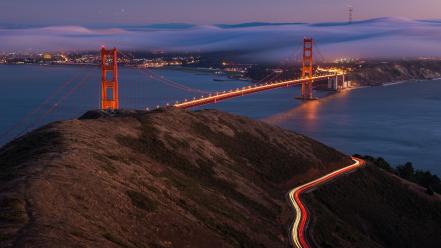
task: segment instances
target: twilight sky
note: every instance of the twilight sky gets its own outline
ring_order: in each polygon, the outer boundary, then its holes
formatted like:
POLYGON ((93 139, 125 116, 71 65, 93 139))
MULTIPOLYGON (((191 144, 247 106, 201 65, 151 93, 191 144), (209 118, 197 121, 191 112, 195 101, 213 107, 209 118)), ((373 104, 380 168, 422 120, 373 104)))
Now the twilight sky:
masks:
POLYGON ((0 23, 7 24, 62 25, 136 24, 159 23, 182 23, 207 24, 252 22, 256 21, 273 22, 309 22, 342 21, 347 20, 347 6, 351 4, 354 8, 354 19, 366 19, 386 16, 405 17, 412 19, 441 19, 441 0, 0 0, 0 23))

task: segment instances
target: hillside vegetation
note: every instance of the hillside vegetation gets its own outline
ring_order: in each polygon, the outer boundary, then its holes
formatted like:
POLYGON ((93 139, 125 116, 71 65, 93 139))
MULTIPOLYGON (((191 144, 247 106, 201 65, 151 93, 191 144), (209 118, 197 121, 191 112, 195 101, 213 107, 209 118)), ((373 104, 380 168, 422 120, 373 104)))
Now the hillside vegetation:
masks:
POLYGON ((441 78, 441 60, 401 60, 391 61, 369 61, 363 64, 351 65, 349 66, 353 68, 353 71, 349 73, 349 79, 354 81, 362 85, 380 85, 384 83, 412 80, 428 80, 441 78))
POLYGON ((311 226, 310 235, 317 246, 324 248, 350 248, 354 247, 361 248, 436 248, 441 247, 441 195, 428 195, 425 188, 404 180, 370 163, 368 167, 323 186, 304 197, 314 217, 311 226))
POLYGON ((245 118, 210 110, 191 112, 172 109, 153 112, 127 112, 110 115, 99 112, 89 112, 80 119, 53 123, 32 132, 0 148, 0 247, 287 247, 288 231, 293 215, 285 198, 285 193, 294 186, 351 163, 351 158, 305 136, 245 118))

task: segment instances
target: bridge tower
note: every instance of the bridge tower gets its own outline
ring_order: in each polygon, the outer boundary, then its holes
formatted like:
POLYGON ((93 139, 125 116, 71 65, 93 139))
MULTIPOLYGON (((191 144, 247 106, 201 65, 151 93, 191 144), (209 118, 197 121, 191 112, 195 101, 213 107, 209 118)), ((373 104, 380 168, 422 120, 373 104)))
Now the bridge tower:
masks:
POLYGON ((111 50, 106 50, 106 48, 102 47, 101 52, 102 81, 101 90, 101 110, 115 110, 119 109, 118 83, 118 76, 117 53, 117 49, 115 48, 111 50))
POLYGON ((301 99, 305 100, 309 100, 313 99, 312 93, 313 75, 313 39, 311 38, 305 38, 304 41, 303 55, 302 66, 302 79, 306 79, 302 82, 302 92, 301 99))

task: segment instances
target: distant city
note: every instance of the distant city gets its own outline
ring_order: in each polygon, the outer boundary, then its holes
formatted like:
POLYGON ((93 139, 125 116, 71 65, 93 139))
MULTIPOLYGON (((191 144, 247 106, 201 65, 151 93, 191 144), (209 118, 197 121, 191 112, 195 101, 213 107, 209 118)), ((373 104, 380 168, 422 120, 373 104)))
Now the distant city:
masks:
MULTIPOLYGON (((279 80, 281 81, 301 77, 300 65, 292 66, 295 62, 275 64, 249 63, 235 59, 236 54, 222 53, 206 53, 202 54, 178 53, 170 53, 162 51, 149 52, 141 51, 118 51, 118 63, 123 66, 127 67, 160 69, 159 68, 174 68, 206 70, 219 75, 225 75, 229 78, 235 80, 251 81, 261 83, 271 82, 279 80)), ((47 66, 54 65, 87 65, 96 66, 101 63, 101 57, 99 52, 95 51, 83 51, 81 52, 45 52, 41 53, 25 52, 20 52, 0 53, 0 64, 15 65, 34 64, 47 66)), ((389 63, 392 59, 367 59, 342 57, 326 62, 322 62, 320 66, 314 66, 314 74, 318 76, 331 73, 362 71, 371 67, 389 63)), ((417 61, 439 61, 441 58, 433 57, 420 57, 412 60, 417 61)), ((393 59, 392 61, 406 60, 406 57, 401 59, 393 59)), ((352 86, 356 86, 355 82, 352 82, 352 86)), ((364 81, 362 84, 371 84, 364 81)))
MULTIPOLYGON (((286 78, 293 74, 293 70, 291 65, 265 65, 239 62, 235 62, 230 58, 227 59, 222 57, 231 57, 231 56, 220 54, 175 54, 163 52, 135 52, 119 51, 118 64, 129 67, 146 68, 182 67, 193 68, 203 68, 212 70, 217 74, 227 74, 230 78, 242 80, 258 80, 270 73, 280 74, 283 79, 283 74, 287 74, 286 78)), ((51 52, 35 53, 12 52, 8 53, 0 53, 0 64, 17 65, 29 64, 52 65, 99 65, 101 60, 100 53, 96 52, 51 52)), ((330 63, 342 65, 355 62, 360 60, 351 58, 340 58, 330 63)), ((330 71, 325 68, 318 68, 318 74, 321 71, 330 71)))
MULTIPOLYGON (((0 64, 22 64, 69 65, 82 64, 98 65, 101 59, 100 54, 96 52, 68 53, 53 53, 49 52, 41 53, 16 53, 6 53, 0 54, 0 64)), ((118 62, 122 64, 150 68, 159 68, 169 66, 176 66, 194 64, 198 62, 200 58, 193 56, 166 56, 156 55, 139 57, 131 54, 125 56, 121 56, 118 62)))
MULTIPOLYGON (((9 53, 0 53, 0 64, 43 64, 47 65, 51 64, 55 65, 59 65, 68 64, 66 65, 82 64, 99 65, 101 58, 99 52, 72 52, 68 53, 56 52, 32 53, 18 52, 11 52, 9 53)), ((120 64, 136 66, 148 68, 160 68, 170 66, 182 66, 199 64, 201 61, 201 55, 193 55, 171 54, 163 52, 141 53, 129 53, 125 52, 119 57, 118 61, 120 64)), ((355 58, 338 58, 333 61, 333 63, 350 63, 360 60, 355 58)), ((220 66, 227 67, 236 64, 229 61, 220 60, 213 63, 213 66, 220 66)), ((245 68, 236 68, 230 68, 230 71, 237 72, 245 68)), ((212 63, 215 60, 211 59, 212 63)))

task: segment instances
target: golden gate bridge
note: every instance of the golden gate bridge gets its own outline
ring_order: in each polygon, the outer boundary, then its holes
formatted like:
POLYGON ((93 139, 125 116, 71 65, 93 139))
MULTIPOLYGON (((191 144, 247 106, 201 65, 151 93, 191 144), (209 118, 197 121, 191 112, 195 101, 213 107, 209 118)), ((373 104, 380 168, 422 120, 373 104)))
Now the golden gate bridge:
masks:
MULTIPOLYGON (((301 71, 302 73, 301 78, 279 82, 267 83, 233 89, 228 91, 209 93, 208 96, 203 96, 189 100, 177 101, 173 106, 177 108, 186 109, 216 103, 228 99, 247 95, 255 93, 284 87, 288 87, 297 85, 301 85, 301 95, 296 99, 305 100, 316 100, 313 96, 313 83, 318 80, 328 79, 332 85, 337 86, 339 81, 345 81, 345 71, 339 71, 327 75, 313 76, 313 44, 314 42, 312 38, 305 38, 303 44, 302 67, 301 71)), ((101 66, 102 70, 101 95, 101 110, 115 110, 119 109, 118 78, 117 49, 107 50, 103 47, 101 51, 101 66), (111 73, 112 77, 108 80, 107 73, 111 73)), ((168 81, 170 84, 175 82, 168 81)), ((161 107, 158 104, 157 108, 161 107)))
MULTIPOLYGON (((315 100, 313 93, 313 86, 316 82, 327 80, 329 85, 336 89, 338 84, 344 85, 345 78, 346 72, 339 70, 333 71, 323 75, 314 75, 313 65, 314 59, 313 49, 314 47, 314 40, 306 37, 303 41, 303 52, 301 56, 301 74, 300 78, 281 81, 275 81, 274 75, 268 75, 258 82, 253 85, 238 88, 215 92, 197 89, 191 87, 166 78, 150 70, 140 70, 145 76, 171 87, 184 91, 202 95, 189 100, 176 101, 174 104, 168 104, 164 106, 157 105, 156 108, 171 106, 182 109, 188 109, 216 103, 233 98, 270 90, 298 85, 301 86, 301 95, 295 98, 306 101, 315 100)), ((82 87, 91 76, 91 71, 76 79, 73 78, 66 81, 54 92, 47 97, 44 101, 31 112, 26 115, 17 123, 1 133, 0 134, 0 141, 23 126, 22 132, 17 132, 16 137, 20 136, 26 132, 35 128, 42 124, 44 119, 52 113, 68 98, 82 87), (70 85, 75 82, 74 86, 70 85), (55 99, 58 95, 59 99, 55 99), (50 104, 54 99, 54 103, 50 104)), ((99 108, 104 111, 115 111, 121 108, 120 101, 118 75, 118 54, 130 59, 129 56, 116 49, 107 50, 104 46, 101 49, 101 84, 99 108)), ((146 89, 136 89, 141 91, 146 89)), ((76 102, 80 104, 81 100, 76 102)), ((135 107, 140 104, 135 104, 135 107)))

